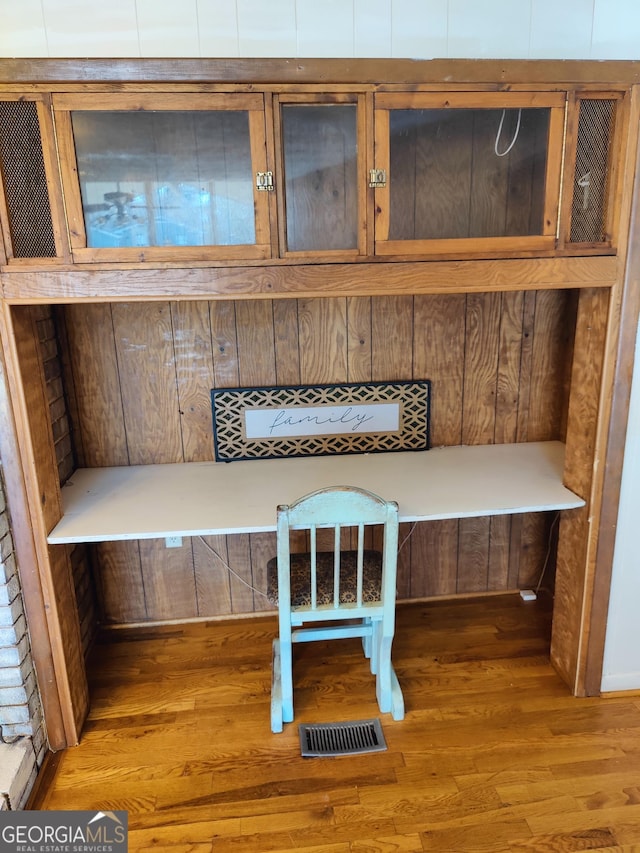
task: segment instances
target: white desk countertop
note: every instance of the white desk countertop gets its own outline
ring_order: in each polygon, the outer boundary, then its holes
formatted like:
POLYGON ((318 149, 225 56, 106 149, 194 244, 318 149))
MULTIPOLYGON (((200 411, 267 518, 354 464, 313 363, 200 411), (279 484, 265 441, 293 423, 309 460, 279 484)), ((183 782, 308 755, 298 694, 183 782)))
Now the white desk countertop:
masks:
POLYGON ((270 531, 276 528, 276 505, 289 503, 315 489, 336 485, 356 485, 398 502, 401 521, 432 520, 577 508, 585 502, 562 485, 564 445, 558 441, 514 444, 446 447, 424 451, 242 461, 227 463, 212 462, 131 466, 77 470, 62 489, 63 517, 47 538, 49 543, 92 542, 270 531))

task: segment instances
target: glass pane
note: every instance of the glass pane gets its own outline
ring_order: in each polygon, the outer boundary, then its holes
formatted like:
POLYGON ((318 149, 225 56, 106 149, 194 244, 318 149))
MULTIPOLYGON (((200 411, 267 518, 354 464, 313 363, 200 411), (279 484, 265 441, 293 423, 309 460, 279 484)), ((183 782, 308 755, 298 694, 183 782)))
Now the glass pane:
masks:
POLYGON ((284 156, 287 245, 289 251, 340 250, 357 248, 357 172, 356 105, 309 106, 283 106, 282 113, 284 156))
POLYGON ((390 219, 389 240, 400 240, 541 235, 543 228, 545 177, 550 109, 504 109, 391 110, 390 115, 390 219))
POLYGON ((245 111, 124 112, 75 111, 72 120, 88 247, 182 246, 255 244, 253 184, 248 115, 245 111))

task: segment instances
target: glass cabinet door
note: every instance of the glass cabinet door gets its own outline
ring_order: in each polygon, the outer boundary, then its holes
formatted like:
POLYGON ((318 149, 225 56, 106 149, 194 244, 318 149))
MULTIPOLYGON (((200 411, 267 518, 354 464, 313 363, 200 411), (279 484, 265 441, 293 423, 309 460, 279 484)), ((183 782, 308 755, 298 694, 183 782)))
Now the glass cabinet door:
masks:
POLYGON ((255 174, 267 172, 262 96, 232 95, 140 96, 133 105, 131 96, 90 98, 86 96, 58 97, 55 103, 58 132, 62 144, 73 156, 61 159, 71 165, 63 174, 71 223, 72 249, 77 259, 154 260, 182 258, 263 258, 271 255, 268 219, 268 193, 260 192, 255 174))
POLYGON ((403 95, 384 94, 376 96, 376 170, 383 170, 376 176, 376 254, 426 253, 477 250, 542 249, 555 245, 560 187, 560 171, 565 99, 563 94, 539 94, 455 93, 446 96, 425 94, 403 95))
POLYGON ((362 220, 364 185, 360 179, 364 172, 364 151, 359 139, 361 107, 356 96, 336 95, 329 104, 325 95, 322 103, 311 96, 289 97, 279 105, 282 186, 280 210, 282 243, 285 255, 338 253, 352 255, 364 252, 364 224, 362 220))

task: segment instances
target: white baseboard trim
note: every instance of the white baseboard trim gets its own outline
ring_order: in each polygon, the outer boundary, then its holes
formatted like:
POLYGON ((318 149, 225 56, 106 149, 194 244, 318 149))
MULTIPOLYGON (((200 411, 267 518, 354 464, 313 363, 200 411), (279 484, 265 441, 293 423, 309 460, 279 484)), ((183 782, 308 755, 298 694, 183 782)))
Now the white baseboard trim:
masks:
POLYGON ((601 690, 603 693, 612 692, 640 690, 640 672, 633 672, 631 673, 604 675, 601 684, 601 690))

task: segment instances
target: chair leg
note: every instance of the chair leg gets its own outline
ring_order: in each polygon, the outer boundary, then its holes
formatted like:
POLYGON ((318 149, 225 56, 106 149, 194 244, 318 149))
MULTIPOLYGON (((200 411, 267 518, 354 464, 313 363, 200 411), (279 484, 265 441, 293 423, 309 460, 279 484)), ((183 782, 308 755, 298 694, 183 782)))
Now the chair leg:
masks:
POLYGON ((378 662, 378 668, 376 674, 376 694, 381 712, 386 713, 391 712, 391 683, 390 670, 391 660, 390 656, 391 646, 391 638, 381 636, 380 630, 378 634, 376 645, 378 662))
POLYGON ((381 712, 386 713, 391 712, 394 720, 400 720, 404 718, 404 702, 402 692, 391 659, 391 649, 393 637, 382 635, 381 625, 377 626, 375 647, 377 651, 378 663, 378 670, 376 676, 376 695, 381 712))
POLYGON ((369 629, 368 633, 364 634, 362 638, 362 643, 365 657, 371 660, 372 652, 372 643, 373 639, 372 624, 371 618, 367 617, 362 619, 362 624, 369 629))
POLYGON ((293 708, 292 657, 292 643, 277 638, 273 641, 272 664, 271 712, 271 729, 273 733, 283 732, 283 722, 291 722, 294 716, 293 708))
POLYGON ((271 709, 271 731, 275 734, 283 731, 282 687, 281 668, 280 646, 278 638, 273 640, 272 662, 271 709))
POLYGON ((282 701, 282 712, 284 722, 291 722, 294 718, 293 693, 292 652, 292 643, 290 639, 284 640, 281 634, 279 642, 280 644, 280 663, 281 679, 282 701))
POLYGON ((380 620, 371 620, 371 633, 370 642, 371 646, 370 663, 370 669, 371 673, 377 676, 380 670, 380 654, 381 632, 382 624, 380 620))
POLYGON ((399 682, 392 664, 390 665, 391 687, 391 712, 393 719, 397 721, 404 719, 405 713, 404 700, 401 688, 400 687, 399 682))

